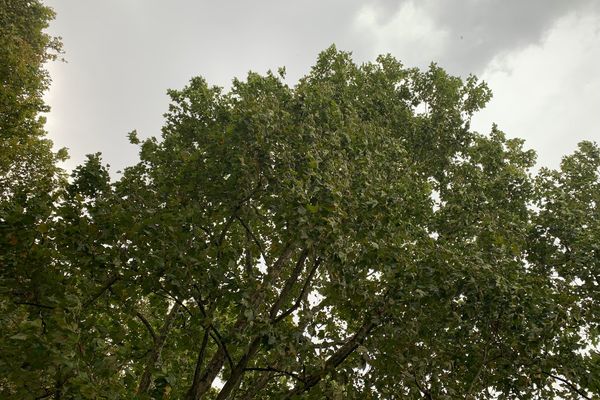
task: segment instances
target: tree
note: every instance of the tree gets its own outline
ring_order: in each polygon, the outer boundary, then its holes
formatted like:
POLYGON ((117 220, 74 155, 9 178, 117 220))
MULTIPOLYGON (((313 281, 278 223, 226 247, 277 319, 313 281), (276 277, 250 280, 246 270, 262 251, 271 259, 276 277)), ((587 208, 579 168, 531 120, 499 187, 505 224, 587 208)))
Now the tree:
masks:
POLYGON ((54 16, 53 11, 35 0, 0 0, 0 203, 3 209, 0 218, 21 218, 19 208, 35 209, 40 203, 49 203, 46 198, 58 184, 61 174, 55 163, 66 157, 66 150, 61 150, 55 154, 52 150, 52 142, 45 137, 44 123, 46 119, 40 114, 49 111, 42 97, 50 82, 48 74, 44 67, 45 63, 56 59, 61 51, 60 39, 51 37, 43 31, 54 16))
POLYGON ((42 315, 37 308, 39 298, 46 300, 61 292, 60 282, 56 279, 63 271, 52 268, 58 258, 53 255, 55 243, 47 239, 48 222, 52 220, 59 190, 64 183, 63 173, 55 164, 66 156, 65 150, 53 152, 52 142, 45 137, 43 112, 49 111, 42 97, 50 81, 43 65, 59 56, 61 50, 60 41, 43 32, 54 13, 39 1, 25 0, 0 0, 0 326, 0 393, 7 398, 32 398, 37 396, 25 390, 30 385, 37 386, 46 384, 48 370, 41 372, 43 363, 46 368, 55 366, 49 359, 59 360, 57 330, 48 327, 57 320, 53 317, 42 315))
POLYGON ((236 80, 227 92, 195 77, 184 90, 173 90, 161 141, 153 138, 140 142, 132 131, 130 141, 140 145, 140 162, 126 169, 120 179, 113 183, 98 154, 76 169, 57 206, 41 244, 51 249, 46 269, 62 284, 62 292, 39 295, 34 304, 14 306, 34 308, 40 321, 11 332, 13 341, 46 341, 53 336, 63 337, 61 365, 15 366, 0 387, 6 394, 26 389, 40 397, 70 398, 303 399, 337 398, 378 399, 409 398, 594 398, 599 391, 598 336, 598 147, 584 142, 575 154, 564 159, 561 170, 531 173, 536 155, 494 127, 488 136, 470 131, 469 118, 491 98, 490 90, 472 76, 463 81, 433 65, 427 70, 407 69, 391 56, 380 56, 375 63, 356 65, 348 54, 332 47, 321 53, 313 69, 292 88, 284 83, 283 71, 236 80), (50 326, 44 321, 58 314, 66 322, 50 326), (37 381, 19 382, 19 374, 35 374, 37 381))
MULTIPOLYGON (((2 185, 2 197, 25 190, 24 186, 31 186, 53 172, 44 170, 46 164, 53 164, 51 144, 45 137, 44 125, 45 119, 40 113, 50 111, 42 97, 50 82, 47 71, 43 68, 45 63, 56 59, 61 52, 61 44, 59 38, 54 38, 43 32, 54 15, 51 9, 42 5, 40 1, 28 0, 0 0, 0 78, 2 83, 0 89, 0 181, 2 185)), ((61 152, 60 157, 66 156, 61 152)))

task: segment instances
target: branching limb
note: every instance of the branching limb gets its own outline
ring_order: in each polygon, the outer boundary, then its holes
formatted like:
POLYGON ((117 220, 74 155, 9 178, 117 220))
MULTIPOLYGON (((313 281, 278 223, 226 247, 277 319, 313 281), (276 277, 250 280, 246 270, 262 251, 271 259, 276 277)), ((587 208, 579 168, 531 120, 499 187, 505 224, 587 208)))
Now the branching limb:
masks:
POLYGON ((193 382, 197 382, 201 379, 202 366, 204 362, 205 355, 208 342, 209 333, 209 329, 205 329, 201 346, 197 359, 194 373, 193 382))
POLYGON ((56 308, 53 306, 49 306, 32 302, 18 301, 14 301, 16 302, 12 302, 16 305, 26 305, 41 308, 48 309, 52 309, 56 308))
POLYGON ((135 314, 138 319, 144 324, 150 334, 152 338, 154 343, 156 343, 157 339, 156 333, 155 332, 148 320, 138 311, 136 311, 135 314))
POLYGON ((225 360, 225 353, 222 347, 218 347, 217 351, 213 355, 203 373, 195 376, 192 384, 185 397, 186 400, 198 400, 211 389, 212 383, 222 368, 225 360))
MULTIPOLYGON (((219 340, 221 344, 213 355, 203 373, 195 379, 187 393, 185 399, 188 400, 195 400, 199 399, 206 394, 211 387, 214 380, 221 370, 226 359, 232 364, 232 371, 228 380, 218 396, 218 399, 224 399, 228 397, 232 391, 238 387, 240 382, 241 377, 250 359, 255 355, 260 343, 261 337, 256 337, 238 363, 234 365, 223 341, 219 340)), ((263 282, 274 282, 278 277, 281 272, 283 266, 289 259, 293 253, 294 248, 292 241, 286 245, 279 258, 272 265, 267 267, 267 273, 264 278, 263 282)), ((243 330, 247 325, 248 321, 241 312, 231 330, 235 332, 243 330)), ((199 296, 196 300, 203 315, 208 315, 200 297, 199 296)), ((260 299, 260 295, 254 300, 258 303, 260 299)), ((215 330, 213 329, 215 336, 220 337, 215 330)))
POLYGON ((159 335, 155 337, 153 348, 148 356, 145 368, 138 387, 137 394, 140 395, 147 393, 151 383, 153 370, 156 368, 156 364, 160 356, 168 335, 179 311, 180 307, 178 304, 175 304, 168 313, 162 326, 159 332, 159 335))
POLYGON ((167 296, 182 308, 192 317, 194 316, 194 315, 184 303, 174 295, 161 285, 161 289, 167 294, 167 296))
POLYGON ((263 280, 263 283, 275 281, 278 277, 283 265, 289 260, 293 253, 294 247, 292 242, 288 242, 284 247, 278 259, 271 265, 267 265, 267 272, 263 280))
MULTIPOLYGON (((209 332, 212 331, 210 335, 219 347, 221 347, 228 362, 229 366, 233 369, 233 362, 224 340, 222 336, 216 327, 211 323, 205 327, 209 332)), ((208 318, 208 314, 205 307, 201 297, 199 295, 195 298, 203 318, 208 318)), ((197 291, 199 289, 196 287, 197 291)))
POLYGON ((270 380, 279 375, 273 372, 268 372, 263 374, 256 380, 251 383, 245 393, 241 398, 241 400, 250 400, 255 399, 258 393, 268 384, 270 380))
POLYGON ((266 262, 267 258, 264 252, 262 245, 259 240, 254 234, 250 228, 242 218, 238 216, 236 216, 236 218, 242 225, 247 233, 252 239, 252 240, 259 250, 259 251, 261 255, 266 262))
POLYGON ((321 379, 340 365, 349 355, 353 353, 356 349, 366 338, 369 334, 376 326, 373 317, 369 316, 357 332, 327 359, 324 366, 306 377, 302 383, 291 390, 282 398, 289 399, 301 394, 309 390, 314 386, 319 383, 321 379))
POLYGON ((572 390, 578 394, 582 397, 587 400, 592 400, 592 398, 588 396, 580 389, 574 384, 565 379, 561 377, 542 370, 540 372, 548 376, 565 384, 572 390))
POLYGON ((244 373, 249 361, 255 356, 259 348, 262 337, 258 336, 253 340, 244 354, 232 370, 230 375, 225 384, 217 396, 215 400, 224 400, 228 399, 232 391, 237 389, 239 386, 244 373))
POLYGON ((235 207, 225 223, 217 241, 217 246, 221 246, 233 221, 239 216, 237 214, 242 207, 243 207, 245 203, 252 199, 253 196, 260 190, 261 186, 261 181, 259 180, 255 189, 245 197, 241 199, 235 207))
POLYGON ((433 400, 433 398, 430 391, 427 389, 422 387, 422 385, 421 385, 416 377, 417 376, 413 376, 415 384, 416 385, 418 389, 425 398, 429 400, 433 400))
POLYGON ((486 344, 484 351, 484 354, 483 359, 476 373, 476 374, 471 381, 466 393, 466 395, 470 395, 471 394, 473 390, 475 385, 479 379, 482 372, 486 365, 488 361, 488 356, 489 344, 486 344))
POLYGON ((297 298, 293 305, 288 309, 275 318, 274 321, 276 323, 282 320, 288 316, 296 310, 300 305, 305 298, 308 293, 308 289, 310 286, 313 278, 320 264, 321 260, 317 259, 314 263, 305 281, 300 293, 297 298))
POLYGON ((308 255, 308 250, 303 250, 300 255, 297 261, 295 266, 290 275, 286 281, 283 288, 280 293, 277 299, 271 308, 269 316, 271 320, 275 320, 278 312, 285 303, 290 293, 297 281, 304 267, 305 261, 308 255))
POLYGON ((224 353, 225 353, 225 357, 231 369, 232 367, 233 369, 233 361, 228 350, 224 340, 223 339, 223 338, 219 332, 214 325, 210 324, 209 329, 213 331, 210 335, 216 343, 218 346, 222 348, 224 353))
POLYGON ((89 299, 83 304, 83 308, 86 308, 91 305, 108 290, 122 277, 119 275, 114 275, 108 278, 108 279, 96 293, 89 299))

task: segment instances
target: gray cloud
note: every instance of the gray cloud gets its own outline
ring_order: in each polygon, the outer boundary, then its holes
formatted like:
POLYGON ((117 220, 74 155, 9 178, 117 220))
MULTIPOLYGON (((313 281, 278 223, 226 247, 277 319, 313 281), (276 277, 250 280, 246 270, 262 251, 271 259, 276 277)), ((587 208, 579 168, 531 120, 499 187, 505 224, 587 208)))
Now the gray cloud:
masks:
POLYGON ((462 2, 464 6, 460 8, 452 6, 451 2, 438 2, 437 7, 431 7, 430 10, 442 27, 448 28, 455 40, 449 48, 442 61, 446 63, 448 67, 464 73, 475 72, 479 73, 483 70, 493 57, 528 45, 540 43, 556 20, 567 13, 587 10, 593 1, 533 0, 528 1, 512 0, 497 1, 485 0, 462 2))
MULTIPOLYGON (((383 26, 394 22, 394 16, 405 7, 410 6, 414 7, 430 18, 437 29, 445 34, 446 39, 442 51, 431 55, 432 59, 425 62, 436 61, 455 74, 466 75, 470 73, 480 74, 494 57, 531 45, 539 44, 558 19, 568 13, 581 13, 598 12, 600 2, 592 0, 574 0, 570 1, 556 0, 470 0, 464 1, 428 0, 374 0, 370 5, 375 11, 377 23, 383 26)), ((418 48, 420 44, 416 42, 408 45, 418 48)), ((390 50, 394 51, 393 43, 389 43, 390 50)), ((403 26, 397 26, 399 33, 403 30, 403 26)), ((416 25, 423 21, 413 21, 416 25)))
POLYGON ((135 162, 137 149, 125 140, 127 131, 137 129, 141 136, 159 135, 163 114, 169 105, 165 89, 182 87, 192 76, 204 75, 210 83, 227 86, 233 77, 243 77, 249 69, 260 72, 286 65, 290 84, 303 75, 314 62, 317 53, 334 42, 341 49, 353 51, 357 61, 370 60, 380 52, 390 52, 409 66, 425 66, 431 61, 437 61, 452 73, 464 75, 471 72, 481 74, 494 58, 543 42, 549 29, 563 16, 572 13, 597 12, 600 7, 592 0, 529 0, 474 0, 455 2, 438 0, 402 1, 375 0, 367 2, 357 0, 305 1, 299 2, 275 0, 249 1, 200 1, 118 0, 92 1, 46 0, 57 12, 57 20, 51 26, 52 33, 63 36, 68 63, 50 65, 54 82, 47 99, 53 109, 49 116, 48 128, 57 145, 71 147, 72 160, 66 166, 70 168, 82 162, 84 154, 100 151, 115 170, 135 162))

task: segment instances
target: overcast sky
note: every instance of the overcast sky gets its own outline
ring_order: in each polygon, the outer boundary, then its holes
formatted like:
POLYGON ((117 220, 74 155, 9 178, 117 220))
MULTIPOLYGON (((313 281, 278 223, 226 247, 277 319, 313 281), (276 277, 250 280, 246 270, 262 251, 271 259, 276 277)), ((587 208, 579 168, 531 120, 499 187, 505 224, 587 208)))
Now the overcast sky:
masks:
POLYGON ((408 66, 426 67, 433 60, 453 74, 463 76, 473 73, 487 81, 495 95, 487 108, 474 118, 473 129, 488 133, 493 121, 510 136, 525 138, 527 145, 537 151, 540 164, 556 168, 562 156, 573 151, 580 140, 600 141, 600 0, 426 0, 414 1, 296 0, 243 1, 155 0, 45 0, 58 14, 49 31, 63 38, 67 63, 53 63, 49 68, 54 81, 46 98, 51 107, 47 127, 56 147, 69 147, 71 156, 66 168, 77 166, 88 153, 101 152, 114 171, 137 161, 137 149, 126 140, 126 133, 134 129, 143 137, 160 135, 162 116, 168 107, 167 88, 182 88, 192 76, 202 75, 212 84, 227 87, 233 77, 244 77, 250 69, 262 73, 285 65, 291 85, 309 70, 319 52, 333 43, 340 49, 352 51, 357 63, 372 60, 380 53, 390 53, 408 66))

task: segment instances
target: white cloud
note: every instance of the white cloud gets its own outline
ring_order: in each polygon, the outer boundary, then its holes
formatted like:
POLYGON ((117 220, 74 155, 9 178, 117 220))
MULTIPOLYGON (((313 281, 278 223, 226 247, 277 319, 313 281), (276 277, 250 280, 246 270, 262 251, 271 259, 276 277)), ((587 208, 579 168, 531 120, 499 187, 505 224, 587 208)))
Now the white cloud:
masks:
POLYGON ((573 151, 581 140, 600 140, 600 74, 600 17, 596 15, 586 15, 571 13, 558 20, 541 43, 495 57, 482 74, 482 78, 487 81, 494 93, 494 97, 486 109, 473 119, 473 128, 486 133, 494 121, 510 136, 526 138, 528 146, 538 151, 540 165, 557 167, 561 157, 573 151))
POLYGON ((360 35, 365 35, 369 41, 371 53, 370 58, 380 54, 389 53, 396 55, 407 65, 423 67, 436 60, 443 52, 447 39, 447 32, 437 26, 434 19, 422 7, 418 7, 411 1, 403 3, 392 16, 381 14, 387 11, 374 5, 364 5, 357 14, 355 21, 355 28, 360 35))

